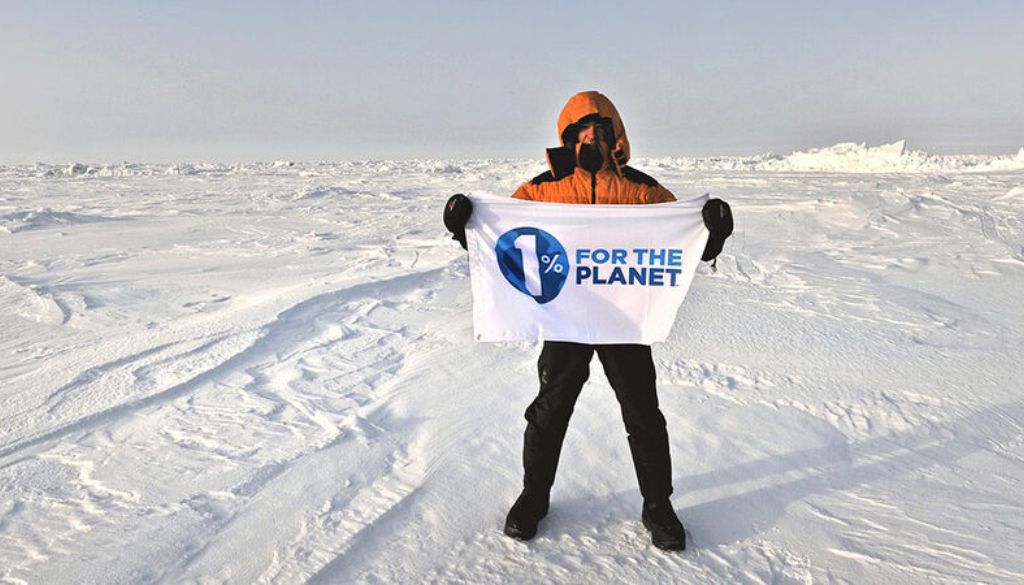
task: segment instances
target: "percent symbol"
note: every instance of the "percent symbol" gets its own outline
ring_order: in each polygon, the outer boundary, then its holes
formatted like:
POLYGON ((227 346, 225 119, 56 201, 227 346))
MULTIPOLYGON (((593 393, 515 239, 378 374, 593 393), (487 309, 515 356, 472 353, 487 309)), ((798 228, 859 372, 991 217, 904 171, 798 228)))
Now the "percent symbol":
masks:
POLYGON ((563 272, 564 267, 560 264, 558 262, 560 255, 556 253, 553 257, 546 255, 542 255, 540 258, 541 262, 545 265, 544 273, 546 274, 552 271, 559 274, 563 272))

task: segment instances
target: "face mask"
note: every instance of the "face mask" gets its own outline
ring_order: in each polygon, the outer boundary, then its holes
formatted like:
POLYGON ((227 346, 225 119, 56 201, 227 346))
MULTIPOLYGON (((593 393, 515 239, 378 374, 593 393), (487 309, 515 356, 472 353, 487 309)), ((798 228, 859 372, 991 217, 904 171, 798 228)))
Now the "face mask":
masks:
POLYGON ((592 143, 590 144, 581 144, 579 148, 579 163, 581 167, 589 172, 594 173, 601 169, 604 163, 604 158, 600 148, 597 144, 592 143))

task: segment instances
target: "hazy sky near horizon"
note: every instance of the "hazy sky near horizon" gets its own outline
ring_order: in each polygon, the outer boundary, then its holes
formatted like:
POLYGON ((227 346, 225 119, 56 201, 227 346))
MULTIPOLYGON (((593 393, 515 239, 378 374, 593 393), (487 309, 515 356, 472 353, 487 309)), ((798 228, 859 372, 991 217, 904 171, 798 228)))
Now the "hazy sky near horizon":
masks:
POLYGON ((596 88, 614 100, 626 123, 635 156, 782 153, 846 141, 878 143, 907 139, 909 147, 936 153, 1013 153, 1024 144, 1024 2, 1005 0, 830 3, 817 1, 619 2, 329 2, 69 1, 48 3, 0 0, 0 52, 4 57, 0 97, 0 162, 120 161, 543 157, 543 148, 554 145, 556 116, 570 94, 596 88))

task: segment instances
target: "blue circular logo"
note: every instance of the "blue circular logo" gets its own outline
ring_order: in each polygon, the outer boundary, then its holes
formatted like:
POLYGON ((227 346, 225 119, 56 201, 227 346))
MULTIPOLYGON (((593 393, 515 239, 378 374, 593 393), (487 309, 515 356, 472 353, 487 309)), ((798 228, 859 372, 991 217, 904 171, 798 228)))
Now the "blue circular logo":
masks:
POLYGON ((506 280, 519 291, 535 299, 538 303, 543 304, 551 301, 559 294, 567 279, 569 271, 569 264, 565 249, 555 237, 541 229, 530 227, 519 227, 505 233, 498 239, 495 249, 499 266, 506 280))

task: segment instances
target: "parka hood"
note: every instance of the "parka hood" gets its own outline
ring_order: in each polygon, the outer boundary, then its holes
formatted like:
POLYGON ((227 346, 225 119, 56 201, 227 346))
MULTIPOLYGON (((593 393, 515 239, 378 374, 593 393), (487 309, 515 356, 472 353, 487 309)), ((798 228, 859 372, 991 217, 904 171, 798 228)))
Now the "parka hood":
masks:
POLYGON ((584 91, 571 97, 561 111, 557 121, 558 138, 562 148, 548 149, 548 160, 552 173, 557 177, 571 173, 576 165, 576 145, 565 143, 566 129, 589 116, 597 116, 609 120, 613 134, 612 142, 609 146, 612 166, 616 173, 620 173, 623 166, 627 164, 630 154, 630 149, 623 122, 616 108, 607 97, 596 91, 584 91))

